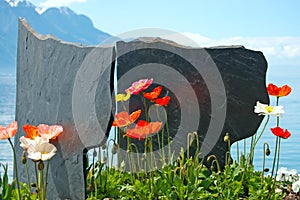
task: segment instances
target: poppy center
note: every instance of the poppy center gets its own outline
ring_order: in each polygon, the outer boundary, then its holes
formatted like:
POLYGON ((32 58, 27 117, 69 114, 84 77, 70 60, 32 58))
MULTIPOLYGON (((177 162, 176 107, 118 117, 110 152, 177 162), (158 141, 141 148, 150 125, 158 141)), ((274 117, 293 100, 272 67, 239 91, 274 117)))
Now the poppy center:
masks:
POLYGON ((265 107, 267 112, 270 113, 274 110, 274 107, 272 106, 267 106, 265 107))

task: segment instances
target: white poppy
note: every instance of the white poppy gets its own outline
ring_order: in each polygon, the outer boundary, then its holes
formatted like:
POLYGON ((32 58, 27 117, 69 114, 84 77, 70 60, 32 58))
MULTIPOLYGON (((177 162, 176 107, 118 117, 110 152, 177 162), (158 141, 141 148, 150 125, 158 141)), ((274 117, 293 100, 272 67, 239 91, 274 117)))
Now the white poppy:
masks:
POLYGON ((31 160, 37 161, 41 160, 43 161, 51 159, 55 154, 57 150, 55 146, 52 144, 45 142, 47 143, 38 143, 34 145, 30 145, 27 151, 28 153, 28 158, 33 159, 31 160))
POLYGON ((259 114, 260 115, 267 115, 280 116, 285 113, 284 112, 283 106, 270 106, 266 104, 263 104, 258 101, 257 102, 256 106, 254 106, 254 112, 259 114))
POLYGON ((35 139, 25 138, 27 137, 23 136, 21 137, 20 138, 20 144, 21 142, 20 146, 24 149, 26 150, 28 149, 30 145, 35 145, 43 143, 46 143, 44 142, 48 143, 49 141, 50 140, 46 139, 36 136, 38 137, 35 137, 35 139))
POLYGON ((299 193, 300 185, 300 180, 297 181, 292 184, 292 190, 297 193, 298 191, 299 193))

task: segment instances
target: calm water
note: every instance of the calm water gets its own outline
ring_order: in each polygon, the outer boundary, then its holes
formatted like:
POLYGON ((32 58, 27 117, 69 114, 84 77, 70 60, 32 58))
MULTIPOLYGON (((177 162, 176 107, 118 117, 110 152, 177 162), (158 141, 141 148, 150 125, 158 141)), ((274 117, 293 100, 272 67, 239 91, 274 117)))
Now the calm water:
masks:
MULTIPOLYGON (((14 75, 6 74, 1 74, 0 72, 0 123, 1 125, 5 125, 12 122, 15 118, 15 106, 16 86, 16 82, 15 84, 16 79, 14 75)), ((0 140, 0 163, 5 164, 7 163, 9 167, 10 177, 11 179, 12 173, 13 162, 12 157, 12 151, 8 141, 6 140, 0 140)), ((3 173, 3 169, 1 165, 0 169, 0 173, 3 173)))
MULTIPOLYGON (((289 84, 293 90, 291 94, 287 97, 280 99, 280 104, 284 106, 286 114, 280 119, 280 125, 285 128, 288 128, 292 135, 288 140, 282 140, 281 151, 281 166, 287 167, 289 169, 297 169, 300 174, 300 108, 300 69, 295 66, 293 67, 284 67, 276 66, 274 67, 269 67, 267 78, 267 83, 271 82, 278 85, 289 84)), ((0 124, 5 125, 14 120, 15 106, 15 96, 16 87, 14 75, 4 74, 0 74, 0 124)), ((272 153, 275 145, 275 137, 270 131, 269 127, 275 127, 275 118, 271 117, 269 126, 259 142, 255 156, 255 165, 257 169, 260 169, 262 163, 261 162, 263 154, 262 145, 265 142, 269 143, 270 147, 272 153)), ((8 142, 0 140, 0 163, 8 163, 10 170, 10 177, 12 173, 12 152, 8 142)), ((270 168, 272 161, 272 154, 271 155, 267 160, 266 166, 270 168)), ((233 144, 232 151, 233 156, 236 157, 236 146, 233 144)), ((242 143, 244 142, 239 142, 240 150, 243 150, 242 143)), ((271 98, 273 105, 275 100, 271 98)), ((0 172, 4 172, 1 167, 0 172)))

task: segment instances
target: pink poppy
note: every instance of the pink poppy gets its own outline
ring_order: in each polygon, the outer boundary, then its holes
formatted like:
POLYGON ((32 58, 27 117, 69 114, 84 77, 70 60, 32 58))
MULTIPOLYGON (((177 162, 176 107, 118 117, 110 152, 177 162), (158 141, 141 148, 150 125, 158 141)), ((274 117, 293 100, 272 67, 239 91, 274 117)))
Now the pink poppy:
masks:
POLYGON ((45 139, 54 139, 60 134, 63 132, 63 127, 59 125, 52 125, 50 126, 45 124, 41 124, 37 126, 38 131, 41 137, 45 139))
POLYGON ((136 95, 138 94, 142 91, 146 89, 152 84, 153 80, 153 78, 149 79, 142 79, 133 83, 132 83, 131 87, 128 88, 128 89, 131 95, 132 94, 136 95))
POLYGON ((6 129, 4 126, 0 125, 0 138, 1 140, 8 139, 12 138, 16 134, 18 129, 18 125, 16 121, 13 121, 11 124, 7 125, 6 129))

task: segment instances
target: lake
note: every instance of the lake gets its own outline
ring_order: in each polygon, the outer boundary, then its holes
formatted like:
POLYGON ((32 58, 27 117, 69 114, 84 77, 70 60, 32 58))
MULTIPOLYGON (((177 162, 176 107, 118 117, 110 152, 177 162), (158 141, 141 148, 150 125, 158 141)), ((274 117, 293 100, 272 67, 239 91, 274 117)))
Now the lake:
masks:
MULTIPOLYGON (((300 156, 299 152, 300 148, 300 92, 300 69, 296 66, 272 66, 268 68, 267 79, 267 83, 271 82, 277 85, 289 84, 292 88, 292 93, 288 96, 280 99, 280 105, 283 105, 286 113, 284 115, 280 120, 280 124, 283 128, 287 128, 291 133, 291 137, 281 142, 281 156, 280 166, 286 167, 289 169, 295 169, 300 173, 300 156)), ((14 120, 15 108, 16 86, 15 75, 4 73, 0 74, 0 124, 5 125, 14 120)), ((267 159, 266 167, 271 167, 272 163, 272 157, 274 152, 275 140, 275 136, 270 132, 270 127, 275 127, 275 117, 271 117, 269 125, 262 137, 256 149, 254 164, 257 170, 261 169, 263 152, 262 146, 265 141, 270 145, 271 155, 267 159)), ((7 140, 0 140, 0 163, 8 163, 10 170, 10 181, 12 177, 12 169, 13 165, 12 160, 12 152, 7 140)), ((232 145, 232 154, 235 159, 236 156, 236 146, 232 145)), ((271 105, 274 105, 275 98, 271 98, 271 105)), ((239 143, 240 150, 243 150, 242 142, 239 143)), ((3 171, 1 167, 0 172, 1 174, 3 171)))

